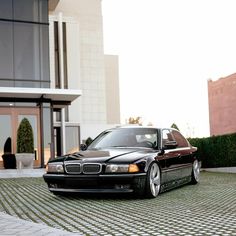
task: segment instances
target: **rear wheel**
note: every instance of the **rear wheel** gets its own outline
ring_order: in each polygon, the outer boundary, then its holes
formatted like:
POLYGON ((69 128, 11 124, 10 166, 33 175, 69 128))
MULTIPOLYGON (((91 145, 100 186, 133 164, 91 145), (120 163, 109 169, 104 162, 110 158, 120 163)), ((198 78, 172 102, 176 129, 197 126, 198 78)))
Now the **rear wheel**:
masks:
POLYGON ((160 191, 161 179, 161 174, 160 169, 157 163, 153 163, 149 168, 147 175, 146 188, 146 196, 152 198, 153 198, 157 197, 160 191))
POLYGON ((192 168, 191 183, 193 184, 197 184, 199 182, 200 176, 200 164, 198 160, 195 160, 193 163, 192 168))

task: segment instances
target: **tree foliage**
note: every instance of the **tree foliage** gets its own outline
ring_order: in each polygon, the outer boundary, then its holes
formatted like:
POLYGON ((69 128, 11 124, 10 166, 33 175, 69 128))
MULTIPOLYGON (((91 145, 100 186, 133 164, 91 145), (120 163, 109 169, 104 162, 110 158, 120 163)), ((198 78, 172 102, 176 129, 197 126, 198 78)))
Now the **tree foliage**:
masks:
POLYGON ((85 142, 85 143, 88 147, 92 142, 94 140, 90 137, 88 137, 85 142))
POLYGON ((130 117, 128 120, 128 124, 137 124, 142 125, 142 120, 141 119, 143 118, 139 117, 130 117))
POLYGON ((173 128, 177 130, 179 130, 178 126, 174 123, 171 125, 171 128, 173 128))
POLYGON ((24 118, 21 122, 17 131, 17 153, 34 153, 34 145, 33 130, 31 125, 28 119, 26 118, 24 118))

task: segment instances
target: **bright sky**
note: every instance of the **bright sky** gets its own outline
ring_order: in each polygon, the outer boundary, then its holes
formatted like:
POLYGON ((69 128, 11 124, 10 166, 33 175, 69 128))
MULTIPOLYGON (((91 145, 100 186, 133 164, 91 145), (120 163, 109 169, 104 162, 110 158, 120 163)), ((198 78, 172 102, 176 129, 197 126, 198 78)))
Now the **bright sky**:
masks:
POLYGON ((105 54, 119 54, 119 61, 121 108, 121 116, 123 124, 127 118, 141 116, 146 123, 150 122, 159 127, 170 127, 172 123, 176 123, 184 135, 200 137, 209 135, 209 128, 207 82, 209 78, 216 80, 236 72, 236 0, 102 0, 103 7, 104 47, 105 54))

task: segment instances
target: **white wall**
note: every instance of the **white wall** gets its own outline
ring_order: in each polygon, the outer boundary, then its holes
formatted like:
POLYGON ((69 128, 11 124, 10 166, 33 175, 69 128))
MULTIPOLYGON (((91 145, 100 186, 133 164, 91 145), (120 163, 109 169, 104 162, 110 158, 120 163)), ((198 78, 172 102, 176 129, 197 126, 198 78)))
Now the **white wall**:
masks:
MULTIPOLYGON (((105 61, 103 47, 103 26, 101 6, 101 0, 60 0, 55 10, 50 12, 50 20, 56 20, 60 11, 63 17, 63 21, 66 22, 67 34, 67 51, 68 73, 68 87, 71 89, 78 89, 82 90, 82 96, 72 103, 72 104, 69 108, 69 123, 80 124, 81 130, 81 140, 86 139, 89 137, 95 138, 99 133, 108 128, 114 127, 117 125, 105 125, 108 123, 117 123, 113 118, 108 122, 108 120, 112 112, 107 117, 107 108, 111 108, 111 104, 107 107, 107 94, 106 89, 111 88, 112 82, 110 80, 110 85, 106 88, 105 65, 105 61)), ((54 86, 54 69, 54 42, 52 36, 54 33, 52 24, 50 26, 50 59, 51 57, 50 72, 52 83, 54 86)), ((119 78, 115 76, 116 80, 119 78)))
POLYGON ((84 124, 84 125, 80 127, 81 141, 82 142, 88 138, 89 137, 91 137, 93 140, 98 135, 105 130, 119 126, 120 125, 114 125, 116 124, 110 125, 93 125, 89 124, 89 125, 84 124))
POLYGON ((106 93, 104 60, 103 43, 103 26, 101 10, 101 0, 60 0, 55 10, 50 15, 56 15, 60 12, 62 12, 64 18, 69 17, 76 19, 79 26, 79 30, 73 25, 68 23, 67 29, 68 51, 67 57, 68 59, 68 65, 70 69, 68 67, 70 87, 78 86, 82 90, 83 94, 70 108, 70 121, 79 122, 82 124, 107 124, 106 107, 106 93), (77 70, 81 71, 77 79, 77 70), (76 114, 80 114, 80 117, 76 117, 76 114))
POLYGON ((106 88, 106 96, 107 116, 107 123, 109 124, 120 123, 120 107, 119 78, 119 73, 118 56, 114 55, 105 55, 105 68, 106 88))

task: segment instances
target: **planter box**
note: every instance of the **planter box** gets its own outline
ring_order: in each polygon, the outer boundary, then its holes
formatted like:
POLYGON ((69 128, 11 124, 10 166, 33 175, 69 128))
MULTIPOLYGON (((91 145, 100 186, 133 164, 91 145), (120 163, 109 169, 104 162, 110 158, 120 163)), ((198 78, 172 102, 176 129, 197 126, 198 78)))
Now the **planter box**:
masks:
POLYGON ((16 153, 15 155, 16 159, 16 163, 17 169, 33 169, 33 167, 35 155, 34 153, 16 153))

